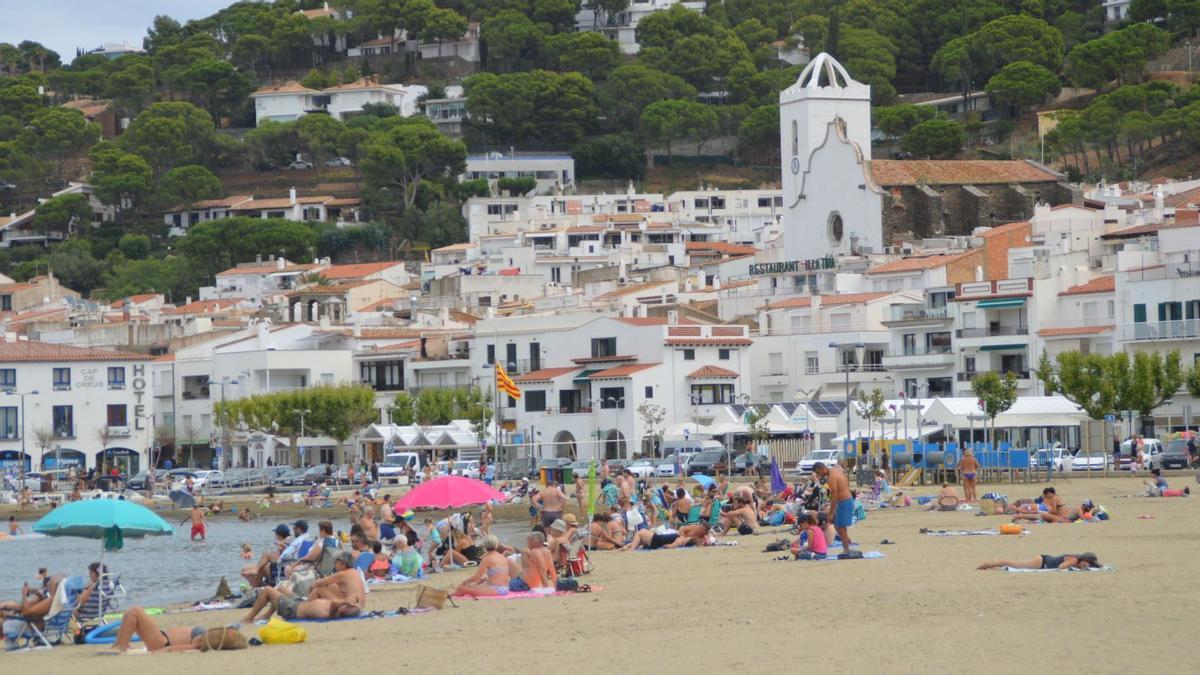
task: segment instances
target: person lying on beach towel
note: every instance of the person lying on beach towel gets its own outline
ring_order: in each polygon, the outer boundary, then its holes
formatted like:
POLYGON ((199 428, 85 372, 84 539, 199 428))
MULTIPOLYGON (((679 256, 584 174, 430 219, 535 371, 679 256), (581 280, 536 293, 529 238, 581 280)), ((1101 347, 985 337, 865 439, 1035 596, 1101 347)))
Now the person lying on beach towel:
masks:
POLYGON ((1038 511, 1032 513, 1026 512, 1019 512, 1013 515, 1013 522, 1024 520, 1048 522, 1053 523, 1068 522, 1071 512, 1062 499, 1056 493, 1055 487, 1045 487, 1042 493, 1042 501, 1038 511))
POLYGON ((977 570, 983 570, 1001 568, 1024 569, 1042 569, 1046 570, 1057 569, 1076 569, 1085 570, 1103 567, 1095 554, 1090 552, 1081 554, 1047 555, 1041 555, 1031 559, 1014 561, 1004 560, 997 560, 985 562, 978 566, 977 570))
POLYGON ((644 548, 652 550, 680 548, 690 546, 708 546, 710 526, 706 520, 692 525, 686 525, 674 532, 658 532, 651 530, 643 530, 636 532, 632 541, 627 545, 621 548, 622 551, 636 550, 644 548))
POLYGON ((151 616, 140 606, 133 606, 123 614, 114 645, 113 653, 124 654, 128 649, 135 636, 139 638, 150 652, 166 651, 170 652, 181 651, 199 651, 207 630, 201 626, 192 627, 180 626, 160 628, 151 616))

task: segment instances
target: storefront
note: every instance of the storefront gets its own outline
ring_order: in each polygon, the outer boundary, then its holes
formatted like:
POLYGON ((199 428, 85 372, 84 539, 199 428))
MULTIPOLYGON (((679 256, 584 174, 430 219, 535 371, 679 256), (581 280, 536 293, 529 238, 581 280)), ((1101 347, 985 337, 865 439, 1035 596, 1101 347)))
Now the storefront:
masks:
POLYGON ((99 473, 107 475, 115 466, 122 475, 132 476, 140 471, 140 455, 137 451, 127 448, 109 448, 96 453, 96 466, 99 473))
POLYGON ((0 469, 6 472, 10 471, 27 472, 31 471, 31 459, 29 454, 16 450, 0 451, 0 469))
POLYGON ((81 472, 86 470, 86 456, 83 452, 73 449, 61 448, 57 450, 47 450, 41 460, 42 470, 66 469, 75 469, 81 472))

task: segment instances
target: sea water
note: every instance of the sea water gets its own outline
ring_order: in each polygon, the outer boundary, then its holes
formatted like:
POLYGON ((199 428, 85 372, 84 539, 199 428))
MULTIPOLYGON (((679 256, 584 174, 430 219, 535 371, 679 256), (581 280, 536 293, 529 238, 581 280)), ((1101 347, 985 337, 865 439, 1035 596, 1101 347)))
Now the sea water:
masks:
MULTIPOLYGON (((240 557, 242 543, 249 543, 253 549, 253 562, 257 562, 274 540, 273 528, 282 523, 288 524, 297 519, 262 519, 251 522, 221 520, 209 521, 206 540, 188 541, 191 523, 168 519, 176 527, 174 535, 125 540, 123 550, 104 553, 103 561, 111 572, 120 574, 128 595, 120 604, 124 609, 132 605, 157 606, 183 602, 191 603, 212 597, 222 576, 226 578, 231 590, 237 591, 242 581, 239 571, 248 563, 240 557)), ((88 564, 101 560, 101 541, 67 537, 0 540, 0 600, 17 600, 23 583, 33 584, 38 567, 45 567, 53 574, 86 576, 88 564)), ((522 534, 528 530, 528 523, 496 523, 492 532, 511 545, 524 546, 522 534)), ((315 535, 318 520, 330 519, 336 531, 348 531, 348 518, 332 518, 329 512, 315 511, 304 518, 315 535)))

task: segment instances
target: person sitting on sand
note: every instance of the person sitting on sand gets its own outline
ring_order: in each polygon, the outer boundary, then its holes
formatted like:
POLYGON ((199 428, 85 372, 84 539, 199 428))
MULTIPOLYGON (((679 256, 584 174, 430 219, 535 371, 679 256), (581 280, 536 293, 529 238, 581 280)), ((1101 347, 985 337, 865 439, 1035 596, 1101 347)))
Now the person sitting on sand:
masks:
POLYGON ((739 495, 735 495, 733 507, 720 516, 719 532, 727 532, 733 529, 744 535, 752 534, 754 525, 757 524, 757 516, 752 502, 739 495))
POLYGON ((1041 506, 1037 512, 1031 513, 1018 512, 1013 517, 1013 523, 1022 520, 1051 522, 1052 523, 1067 522, 1070 515, 1070 510, 1056 493, 1055 487, 1048 487, 1043 489, 1041 506))
POLYGON ((799 537, 792 547, 793 556, 800 560, 816 560, 825 559, 828 553, 828 541, 815 513, 809 512, 801 516, 799 523, 800 532, 807 542, 801 546, 799 537))
POLYGON ((409 545, 407 538, 398 536, 395 541, 395 548, 392 561, 396 573, 413 579, 419 575, 423 561, 421 556, 415 547, 409 545))
POLYGON ((149 652, 200 651, 207 632, 203 626, 190 627, 184 626, 160 627, 154 619, 140 606, 133 606, 122 615, 114 646, 113 653, 122 654, 127 653, 134 636, 138 637, 149 652))
POLYGON ((322 599, 334 601, 351 603, 361 608, 365 606, 365 590, 362 577, 358 570, 354 568, 354 561, 351 552, 342 550, 334 556, 334 573, 313 583, 307 596, 309 600, 322 599))
POLYGON ((1146 490, 1140 496, 1146 496, 1155 497, 1162 496, 1164 491, 1170 488, 1165 478, 1161 474, 1161 470, 1157 468, 1150 470, 1151 480, 1144 480, 1142 484, 1146 485, 1146 490))
POLYGON ((619 550, 623 551, 636 550, 644 548, 653 550, 663 548, 680 548, 690 546, 707 546, 710 529, 708 522, 703 521, 696 524, 683 526, 678 531, 656 532, 652 530, 646 530, 638 531, 630 543, 619 550))
POLYGON ((371 544, 373 554, 373 558, 365 573, 369 576, 376 579, 387 579, 390 575, 393 564, 391 558, 383 552, 383 546, 381 542, 376 541, 371 544))
MULTIPOLYGON (((488 535, 483 542, 484 554, 475 573, 456 588, 453 595, 475 597, 505 595, 509 593, 512 580, 508 559, 498 551, 499 539, 494 535, 488 535)), ((528 590, 523 581, 511 590, 518 591, 528 590)))
POLYGON ((1102 567, 1095 553, 1087 553, 1058 555, 1041 555, 1031 559, 1014 561, 1004 560, 996 560, 983 563, 976 568, 979 570, 1002 568, 1006 567, 1016 569, 1077 569, 1081 570, 1096 569, 1102 567))
POLYGON ((595 513, 590 528, 591 539, 590 544, 591 548, 601 550, 611 550, 621 547, 620 543, 612 537, 609 527, 610 518, 607 514, 599 513, 595 513))
POLYGON ((509 589, 515 592, 527 591, 538 588, 554 588, 557 581, 557 575, 550 552, 546 545, 545 535, 539 532, 532 532, 527 538, 527 548, 519 551, 520 565, 508 558, 510 578, 509 589))
POLYGON ((569 537, 567 533, 568 528, 565 520, 560 519, 555 521, 551 524, 547 533, 547 546, 553 559, 558 559, 562 549, 569 545, 570 541, 569 537))
POLYGON ((688 522, 691 509, 693 505, 693 501, 684 488, 677 488, 674 493, 675 498, 671 505, 672 511, 672 521, 679 524, 685 524, 688 522))
POLYGON ((952 511, 957 510, 960 500, 954 487, 948 483, 943 483, 942 487, 935 499, 926 506, 925 510, 952 511))
POLYGON ((375 519, 374 506, 369 505, 364 508, 361 516, 357 523, 362 527, 364 535, 368 541, 377 541, 380 537, 380 528, 375 519))

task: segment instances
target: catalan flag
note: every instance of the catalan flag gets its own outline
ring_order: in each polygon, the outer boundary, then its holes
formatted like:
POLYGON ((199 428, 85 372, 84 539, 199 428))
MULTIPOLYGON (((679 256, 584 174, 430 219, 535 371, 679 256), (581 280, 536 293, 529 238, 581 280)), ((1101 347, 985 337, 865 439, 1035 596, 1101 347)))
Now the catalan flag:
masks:
POLYGON ((506 373, 503 367, 498 363, 495 364, 496 387, 497 391, 506 393, 513 399, 519 400, 521 397, 521 390, 506 373))

